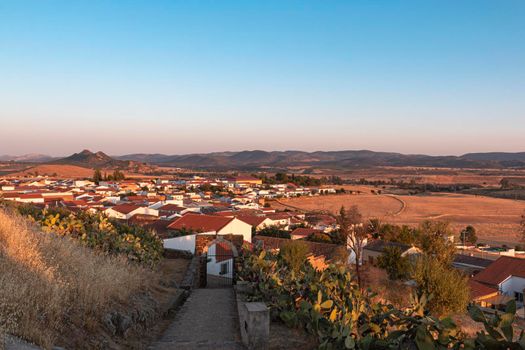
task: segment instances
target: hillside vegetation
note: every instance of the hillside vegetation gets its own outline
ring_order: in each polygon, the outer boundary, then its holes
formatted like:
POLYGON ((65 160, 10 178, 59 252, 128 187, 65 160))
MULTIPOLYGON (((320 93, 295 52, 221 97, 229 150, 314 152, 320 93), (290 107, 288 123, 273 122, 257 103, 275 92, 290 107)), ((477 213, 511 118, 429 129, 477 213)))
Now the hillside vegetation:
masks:
POLYGON ((43 210, 35 206, 27 204, 7 204, 12 205, 17 211, 31 220, 41 225, 44 232, 53 232, 61 236, 67 236, 78 240, 85 246, 112 254, 120 254, 135 262, 152 267, 162 259, 163 246, 162 241, 154 232, 135 225, 128 225, 117 220, 109 218, 102 214, 92 214, 84 211, 74 212, 64 208, 51 208, 43 210))
POLYGON ((137 264, 130 263, 125 257, 118 255, 108 255, 93 250, 66 236, 59 236, 51 232, 45 233, 37 226, 10 209, 0 208, 0 334, 9 333, 48 348, 58 343, 61 335, 66 335, 75 340, 74 348, 88 348, 90 334, 101 328, 101 321, 108 312, 118 305, 126 305, 133 294, 147 287, 152 276, 150 271, 137 264))

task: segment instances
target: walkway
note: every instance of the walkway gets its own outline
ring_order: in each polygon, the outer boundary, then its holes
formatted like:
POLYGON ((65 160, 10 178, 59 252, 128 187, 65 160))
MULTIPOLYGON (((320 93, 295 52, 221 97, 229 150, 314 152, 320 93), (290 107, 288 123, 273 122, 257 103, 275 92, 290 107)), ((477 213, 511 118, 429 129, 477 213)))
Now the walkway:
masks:
POLYGON ((244 349, 240 340, 238 320, 235 297, 232 287, 221 289, 195 289, 177 313, 175 319, 158 342, 154 343, 150 348, 154 350, 181 349, 204 349, 231 350, 244 349))

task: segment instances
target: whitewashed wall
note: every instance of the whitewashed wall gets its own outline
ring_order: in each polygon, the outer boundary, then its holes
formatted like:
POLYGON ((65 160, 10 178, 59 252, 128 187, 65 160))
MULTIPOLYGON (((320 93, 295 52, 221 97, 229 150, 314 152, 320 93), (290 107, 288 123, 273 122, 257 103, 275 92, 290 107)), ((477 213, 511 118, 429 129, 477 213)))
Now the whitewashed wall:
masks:
POLYGON ((511 276, 500 284, 500 289, 502 293, 509 296, 514 297, 514 292, 516 292, 523 293, 523 292, 525 288, 525 278, 518 277, 514 276, 511 276))
POLYGON ((173 249, 187 251, 192 252, 190 253, 195 254, 195 248, 196 234, 192 234, 194 235, 190 235, 179 237, 164 239, 163 244, 165 249, 173 249))
POLYGON ((208 253, 207 274, 218 276, 226 278, 232 278, 233 276, 232 272, 233 266, 233 259, 227 259, 217 263, 215 255, 216 253, 216 245, 212 244, 208 249, 208 253), (223 275, 220 274, 222 264, 228 264, 228 273, 223 275))

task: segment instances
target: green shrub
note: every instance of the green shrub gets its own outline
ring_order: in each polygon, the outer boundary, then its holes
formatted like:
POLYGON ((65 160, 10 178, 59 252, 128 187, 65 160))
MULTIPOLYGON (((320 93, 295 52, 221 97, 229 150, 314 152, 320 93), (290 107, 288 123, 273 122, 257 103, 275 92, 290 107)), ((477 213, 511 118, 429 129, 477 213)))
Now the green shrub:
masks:
POLYGON ((269 237, 282 238, 290 239, 291 237, 290 233, 288 231, 280 229, 279 227, 275 226, 269 226, 271 227, 266 227, 261 230, 257 232, 257 235, 265 236, 269 237))
POLYGON ((470 300, 469 285, 468 287, 467 277, 457 270, 449 267, 434 257, 421 256, 416 261, 412 275, 412 277, 416 282, 421 293, 431 296, 428 307, 434 314, 460 313, 465 311, 470 300))
POLYGON ((405 279, 410 276, 411 266, 410 259, 406 256, 402 256, 402 252, 400 248, 396 247, 387 247, 381 255, 379 256, 377 261, 378 267, 385 269, 390 279, 394 280, 401 279, 405 279))
POLYGON ((513 338, 512 324, 514 320, 516 306, 514 300, 509 303, 505 314, 489 319, 484 316, 479 308, 472 306, 469 311, 475 321, 484 323, 486 331, 479 332, 475 338, 467 338, 460 328, 449 318, 439 319, 430 315, 427 308, 429 299, 424 295, 413 295, 411 308, 398 309, 388 304, 372 302, 373 294, 369 291, 360 289, 350 272, 342 265, 338 266, 332 265, 322 271, 315 270, 307 261, 298 270, 292 272, 283 258, 266 251, 258 251, 241 256, 237 277, 242 280, 252 282, 254 289, 248 300, 257 301, 264 301, 269 307, 273 319, 279 319, 291 327, 301 327, 318 337, 319 349, 417 349, 421 350, 434 349, 520 349, 525 340, 523 333, 516 342, 513 338))
POLYGON ((107 217, 102 214, 93 214, 83 211, 73 212, 63 208, 55 208, 42 210, 34 206, 28 205, 16 205, 15 208, 23 215, 42 226, 44 232, 53 232, 59 235, 66 236, 76 239, 88 247, 108 253, 125 255, 129 260, 152 266, 162 258, 163 248, 162 240, 152 231, 137 225, 129 225, 107 217))

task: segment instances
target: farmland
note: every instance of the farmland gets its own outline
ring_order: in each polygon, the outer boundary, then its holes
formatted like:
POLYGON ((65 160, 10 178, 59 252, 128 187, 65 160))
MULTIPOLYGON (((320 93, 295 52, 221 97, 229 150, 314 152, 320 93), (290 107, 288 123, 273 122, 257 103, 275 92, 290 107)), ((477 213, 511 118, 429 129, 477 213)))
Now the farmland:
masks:
POLYGON ((407 195, 376 195, 369 192, 362 194, 349 194, 313 197, 304 197, 282 200, 278 203, 272 203, 273 207, 284 209, 288 205, 308 211, 315 210, 337 211, 342 205, 348 207, 356 204, 365 216, 370 218, 374 217, 379 218, 384 222, 400 224, 416 225, 425 220, 440 220, 449 222, 454 230, 458 232, 467 225, 473 225, 477 230, 480 241, 516 244, 519 240, 519 224, 520 216, 525 210, 525 201, 519 201, 461 194, 443 193, 437 193, 411 196, 407 195))

